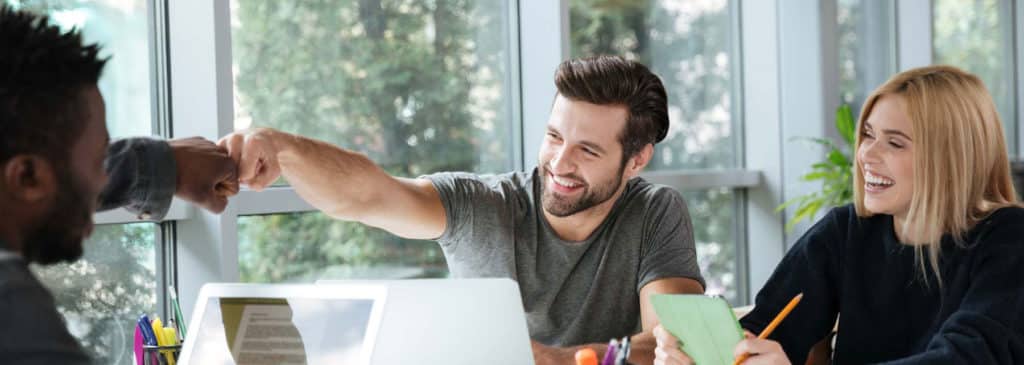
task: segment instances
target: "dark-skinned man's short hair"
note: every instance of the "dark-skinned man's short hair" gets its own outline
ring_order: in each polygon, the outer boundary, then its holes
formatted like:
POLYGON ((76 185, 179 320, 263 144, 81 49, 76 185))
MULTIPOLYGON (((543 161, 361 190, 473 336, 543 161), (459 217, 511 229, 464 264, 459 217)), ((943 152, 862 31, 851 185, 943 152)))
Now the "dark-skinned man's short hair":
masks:
POLYGON ((627 124, 618 138, 623 147, 623 167, 626 160, 640 151, 648 144, 656 144, 666 137, 669 125, 666 91, 660 79, 642 64, 616 56, 598 56, 589 58, 573 59, 562 62, 556 71, 555 82, 559 94, 571 100, 601 105, 621 105, 628 108, 627 124))
POLYGON ((81 93, 88 87, 96 85, 106 61, 98 57, 99 49, 97 45, 83 45, 81 34, 78 30, 63 32, 45 16, 17 10, 7 5, 0 5, 0 164, 18 154, 39 154, 49 159, 59 167, 66 166, 70 155, 70 149, 85 127, 85 103, 81 93))

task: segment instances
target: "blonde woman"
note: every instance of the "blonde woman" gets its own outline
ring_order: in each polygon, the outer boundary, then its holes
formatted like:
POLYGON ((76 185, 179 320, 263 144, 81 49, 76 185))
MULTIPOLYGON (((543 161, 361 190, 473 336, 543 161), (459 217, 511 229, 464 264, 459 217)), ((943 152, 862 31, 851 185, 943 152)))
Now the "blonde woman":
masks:
MULTIPOLYGON (((757 296, 755 309, 741 320, 741 326, 751 333, 759 333, 793 296, 802 292, 803 300, 766 341, 747 336, 734 351, 753 354, 744 364, 803 364, 811 346, 828 335, 841 314, 833 355, 836 364, 890 363, 1024 364, 1024 210, 1017 206, 1002 127, 991 97, 978 77, 950 66, 930 66, 899 73, 876 90, 866 101, 857 128, 854 176, 854 204, 832 210, 796 243, 757 296)), ((680 348, 677 340, 658 326, 656 364, 692 364, 680 348)))

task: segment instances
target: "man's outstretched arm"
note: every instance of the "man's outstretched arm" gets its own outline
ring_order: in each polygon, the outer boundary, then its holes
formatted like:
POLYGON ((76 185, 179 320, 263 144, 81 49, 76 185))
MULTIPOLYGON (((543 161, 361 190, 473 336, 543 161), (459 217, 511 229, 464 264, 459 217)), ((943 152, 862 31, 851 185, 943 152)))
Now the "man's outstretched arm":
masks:
POLYGON ((225 136, 218 144, 226 148, 239 167, 239 181, 256 190, 264 189, 283 175, 301 197, 319 210, 336 219, 358 222, 383 229, 402 237, 420 239, 433 239, 441 236, 446 226, 446 214, 438 193, 430 181, 423 179, 396 178, 388 174, 364 155, 337 147, 325 142, 270 129, 254 129, 225 136))

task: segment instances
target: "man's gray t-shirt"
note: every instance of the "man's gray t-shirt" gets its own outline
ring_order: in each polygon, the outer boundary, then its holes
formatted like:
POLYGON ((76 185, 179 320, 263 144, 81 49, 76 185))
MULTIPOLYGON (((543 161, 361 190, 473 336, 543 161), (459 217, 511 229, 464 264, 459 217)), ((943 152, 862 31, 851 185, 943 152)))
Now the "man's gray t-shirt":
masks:
POLYGON ((691 222, 684 200, 675 189, 649 183, 640 178, 631 179, 603 223, 584 241, 572 242, 559 239, 542 213, 539 180, 534 173, 516 172, 498 175, 476 175, 465 173, 440 173, 426 176, 438 191, 447 215, 447 228, 439 239, 453 277, 506 277, 518 281, 532 339, 548 345, 563 346, 606 342, 610 339, 633 334, 641 330, 639 292, 645 284, 658 279, 675 277, 690 278, 704 284, 697 262, 691 222))

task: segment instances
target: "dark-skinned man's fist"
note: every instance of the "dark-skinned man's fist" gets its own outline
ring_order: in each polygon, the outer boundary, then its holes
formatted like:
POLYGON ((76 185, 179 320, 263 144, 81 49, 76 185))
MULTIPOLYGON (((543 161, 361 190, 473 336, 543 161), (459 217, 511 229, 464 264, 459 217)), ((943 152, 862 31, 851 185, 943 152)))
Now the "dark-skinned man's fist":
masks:
POLYGON ((226 150, 209 141, 199 137, 176 139, 168 141, 172 149, 177 168, 176 196, 215 213, 223 212, 228 202, 228 198, 238 193, 239 188, 236 162, 229 157, 226 150))

